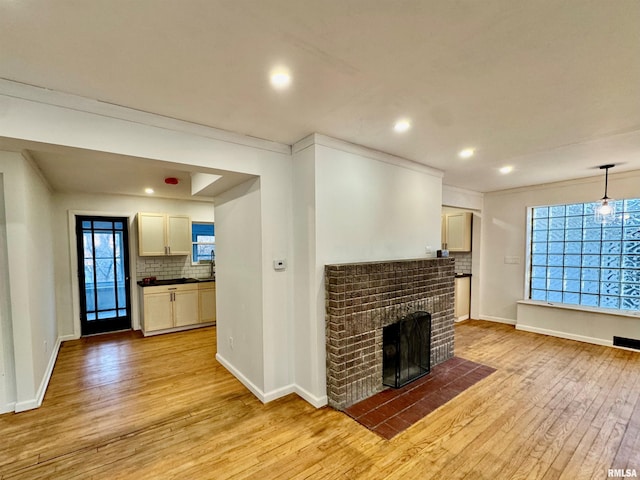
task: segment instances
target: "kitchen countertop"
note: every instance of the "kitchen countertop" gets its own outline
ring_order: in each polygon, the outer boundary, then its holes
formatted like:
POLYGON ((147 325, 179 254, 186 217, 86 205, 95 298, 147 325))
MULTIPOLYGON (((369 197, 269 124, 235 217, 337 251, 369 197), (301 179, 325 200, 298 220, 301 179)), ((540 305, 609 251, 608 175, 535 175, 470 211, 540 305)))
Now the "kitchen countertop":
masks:
POLYGON ((159 279, 147 284, 143 283, 143 281, 138 281, 137 284, 142 287, 159 286, 182 284, 196 283, 215 282, 215 278, 203 278, 199 279, 195 278, 186 278, 182 278, 168 279, 159 279))

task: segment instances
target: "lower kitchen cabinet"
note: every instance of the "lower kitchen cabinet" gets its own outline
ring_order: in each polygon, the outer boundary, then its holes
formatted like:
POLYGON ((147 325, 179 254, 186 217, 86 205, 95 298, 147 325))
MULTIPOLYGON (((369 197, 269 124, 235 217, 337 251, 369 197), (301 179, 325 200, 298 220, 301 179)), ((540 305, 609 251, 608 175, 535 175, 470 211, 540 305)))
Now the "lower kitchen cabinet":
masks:
POLYGON ((143 292, 142 313, 142 328, 143 332, 166 329, 174 327, 173 291, 167 291, 166 287, 146 287, 143 292), (156 289, 163 290, 156 292, 150 290, 156 289))
POLYGON ((465 320, 470 318, 470 298, 471 276, 466 276, 464 277, 455 277, 455 293, 454 316, 457 321, 465 320))
POLYGON ((141 287, 141 324, 144 335, 149 335, 174 331, 202 326, 204 324, 210 324, 215 321, 215 283, 210 281, 205 283, 196 283, 141 287), (211 313, 211 296, 213 296, 213 317, 211 313), (203 317, 202 312, 208 315, 203 317))
POLYGON ((196 283, 195 288, 191 288, 182 290, 176 290, 174 293, 174 300, 173 305, 175 318, 174 318, 175 327, 199 324, 198 303, 198 298, 199 292, 196 283))
POLYGON ((202 323, 216 323, 216 286, 215 282, 199 283, 199 321, 202 323))

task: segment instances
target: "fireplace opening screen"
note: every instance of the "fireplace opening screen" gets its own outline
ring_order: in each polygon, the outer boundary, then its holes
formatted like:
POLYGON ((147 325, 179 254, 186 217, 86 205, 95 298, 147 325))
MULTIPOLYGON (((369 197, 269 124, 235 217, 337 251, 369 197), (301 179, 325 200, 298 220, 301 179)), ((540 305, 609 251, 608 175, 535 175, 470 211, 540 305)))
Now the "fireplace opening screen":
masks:
POLYGON ((403 318, 399 321, 383 328, 383 384, 390 387, 399 388, 429 373, 430 367, 431 319, 431 315, 426 312, 415 312, 403 318))

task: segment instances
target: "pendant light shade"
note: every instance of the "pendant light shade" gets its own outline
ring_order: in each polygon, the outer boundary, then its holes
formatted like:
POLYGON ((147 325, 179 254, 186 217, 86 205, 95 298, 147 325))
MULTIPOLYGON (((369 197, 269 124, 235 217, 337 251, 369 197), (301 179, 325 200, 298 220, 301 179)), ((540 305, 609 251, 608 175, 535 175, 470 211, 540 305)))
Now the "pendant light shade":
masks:
POLYGON ((596 222, 603 224, 611 223, 615 218, 615 204, 614 200, 608 197, 608 170, 614 167, 614 164, 609 164, 598 167, 605 170, 605 188, 604 195, 595 207, 595 218, 596 222))

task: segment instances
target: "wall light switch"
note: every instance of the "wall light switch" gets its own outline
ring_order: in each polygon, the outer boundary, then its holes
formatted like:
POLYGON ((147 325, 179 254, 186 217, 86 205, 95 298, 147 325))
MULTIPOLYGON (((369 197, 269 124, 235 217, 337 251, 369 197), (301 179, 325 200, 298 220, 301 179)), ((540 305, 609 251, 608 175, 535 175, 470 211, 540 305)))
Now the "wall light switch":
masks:
POLYGON ((285 271, 287 267, 285 259, 277 259, 273 261, 273 267, 275 271, 285 271))

